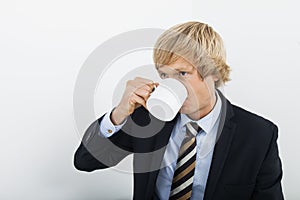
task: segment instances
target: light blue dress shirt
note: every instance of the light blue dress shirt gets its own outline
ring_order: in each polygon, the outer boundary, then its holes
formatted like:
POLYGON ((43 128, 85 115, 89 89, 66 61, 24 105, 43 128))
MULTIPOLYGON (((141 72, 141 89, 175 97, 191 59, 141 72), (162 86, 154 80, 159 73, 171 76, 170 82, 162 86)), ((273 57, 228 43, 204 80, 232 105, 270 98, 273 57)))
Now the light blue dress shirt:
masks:
MULTIPOLYGON (((197 145, 197 154, 195 171, 193 184, 192 195, 191 200, 202 200, 204 196, 205 189, 213 154, 218 127, 220 119, 220 114, 222 105, 221 99, 216 91, 217 100, 215 105, 213 109, 209 114, 197 121, 191 120, 188 116, 184 114, 180 114, 176 123, 172 131, 170 139, 166 149, 156 183, 155 195, 157 199, 164 200, 169 198, 170 191, 173 177, 176 165, 177 156, 181 143, 184 138, 186 129, 185 124, 191 121, 195 122, 203 129, 196 135, 197 145)), ((102 136, 106 137, 110 136, 122 128, 122 126, 126 123, 126 119, 120 126, 114 126, 110 119, 110 111, 104 117, 100 125, 100 132, 102 136)))
POLYGON ((106 113, 102 120, 100 124, 100 136, 103 136, 107 138, 113 135, 114 133, 119 131, 123 126, 126 123, 127 119, 125 119, 123 123, 119 125, 114 125, 110 119, 110 115, 113 110, 112 108, 112 110, 106 113))

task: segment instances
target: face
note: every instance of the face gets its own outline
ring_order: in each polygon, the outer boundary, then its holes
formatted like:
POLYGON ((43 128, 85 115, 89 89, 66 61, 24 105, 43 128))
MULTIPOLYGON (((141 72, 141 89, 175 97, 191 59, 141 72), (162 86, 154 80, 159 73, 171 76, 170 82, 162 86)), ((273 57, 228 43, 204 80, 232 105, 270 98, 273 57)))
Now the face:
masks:
POLYGON ((194 120, 198 120, 208 114, 212 109, 216 101, 215 93, 215 89, 214 82, 217 81, 217 77, 209 76, 203 79, 201 77, 198 72, 196 68, 184 59, 180 57, 177 61, 169 65, 163 65, 157 70, 159 74, 162 79, 167 78, 173 78, 178 80, 185 85, 186 89, 187 89, 188 95, 180 110, 180 113, 185 114, 190 118, 194 120))

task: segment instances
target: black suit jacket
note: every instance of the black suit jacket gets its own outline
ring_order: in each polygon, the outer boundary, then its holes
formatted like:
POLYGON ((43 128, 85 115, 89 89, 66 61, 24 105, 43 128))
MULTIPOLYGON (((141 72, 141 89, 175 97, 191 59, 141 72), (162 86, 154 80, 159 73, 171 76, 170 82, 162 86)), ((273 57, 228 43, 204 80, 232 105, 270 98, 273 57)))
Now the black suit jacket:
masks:
MULTIPOLYGON (((206 200, 283 200, 283 195, 281 186, 282 168, 277 145, 278 129, 276 125, 269 121, 232 104, 220 93, 222 104, 221 119, 218 134, 206 187, 204 198, 206 200)), ((89 126, 84 135, 81 143, 74 156, 74 165, 79 170, 91 172, 90 171, 107 168, 116 165, 125 157, 131 153, 134 153, 133 165, 134 169, 134 194, 133 199, 144 200, 149 200, 154 198, 155 186, 161 162, 163 158, 165 148, 168 143, 172 130, 176 122, 178 115, 171 122, 163 122, 155 118, 144 108, 137 108, 127 121, 123 128, 108 139, 103 137, 99 136, 99 125, 103 116, 95 121, 89 126)))

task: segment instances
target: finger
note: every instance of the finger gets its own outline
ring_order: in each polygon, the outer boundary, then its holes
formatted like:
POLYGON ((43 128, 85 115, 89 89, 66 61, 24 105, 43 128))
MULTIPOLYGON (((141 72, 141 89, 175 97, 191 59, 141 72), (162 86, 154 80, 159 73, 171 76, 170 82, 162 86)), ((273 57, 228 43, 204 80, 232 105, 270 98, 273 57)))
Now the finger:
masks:
POLYGON ((134 91, 135 94, 141 97, 145 100, 150 96, 150 91, 143 89, 138 89, 134 91))
POLYGON ((137 77, 134 79, 134 82, 136 82, 138 87, 142 86, 143 85, 149 85, 149 86, 153 85, 154 81, 151 81, 153 80, 137 77))
POLYGON ((153 83, 152 86, 152 93, 159 85, 159 83, 153 83))
POLYGON ((153 83, 149 83, 144 85, 138 88, 140 89, 144 89, 150 92, 150 93, 154 91, 155 89, 159 84, 160 83, 151 82, 153 83))
POLYGON ((142 106, 146 107, 146 103, 144 99, 143 98, 139 96, 134 93, 132 93, 131 98, 130 96, 129 102, 134 105, 137 104, 144 105, 142 106))
POLYGON ((138 77, 133 80, 128 80, 126 84, 128 85, 126 86, 130 86, 135 88, 139 88, 145 86, 143 85, 147 85, 151 86, 154 82, 148 79, 139 79, 138 77))
POLYGON ((158 84, 155 85, 154 83, 152 87, 146 85, 141 88, 135 90, 134 93, 141 97, 147 102, 147 101, 149 98, 151 94, 154 90, 158 84))
POLYGON ((145 84, 153 82, 152 80, 140 77, 135 77, 134 81, 135 79, 137 81, 145 84))

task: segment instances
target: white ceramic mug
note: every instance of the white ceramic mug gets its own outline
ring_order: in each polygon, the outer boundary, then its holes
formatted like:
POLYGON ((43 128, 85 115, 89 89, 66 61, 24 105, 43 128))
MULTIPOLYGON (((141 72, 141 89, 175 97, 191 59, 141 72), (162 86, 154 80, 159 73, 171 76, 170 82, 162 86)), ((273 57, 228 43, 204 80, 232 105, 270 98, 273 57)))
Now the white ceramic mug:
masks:
POLYGON ((175 79, 170 78, 166 78, 159 82, 159 86, 152 92, 149 98, 146 103, 147 108, 152 115, 158 119, 164 121, 171 121, 176 115, 180 109, 187 96, 187 91, 184 85, 179 81, 175 79))

